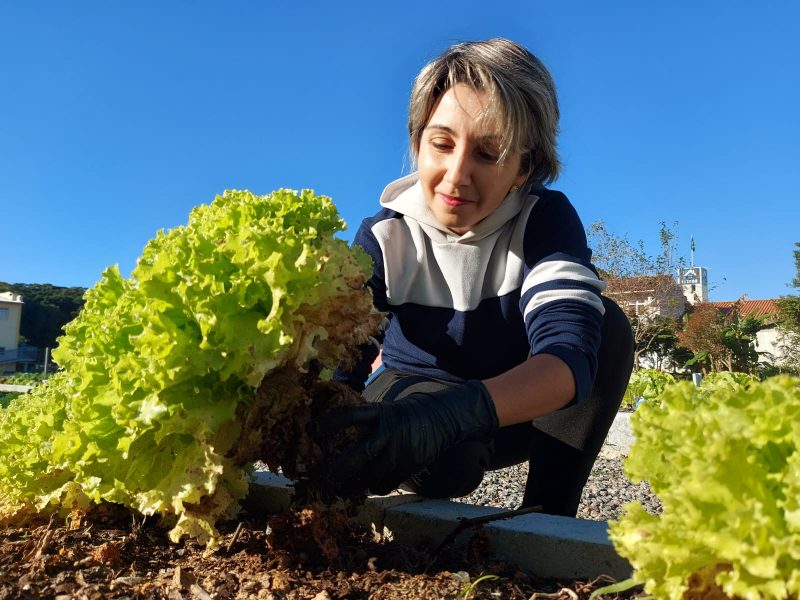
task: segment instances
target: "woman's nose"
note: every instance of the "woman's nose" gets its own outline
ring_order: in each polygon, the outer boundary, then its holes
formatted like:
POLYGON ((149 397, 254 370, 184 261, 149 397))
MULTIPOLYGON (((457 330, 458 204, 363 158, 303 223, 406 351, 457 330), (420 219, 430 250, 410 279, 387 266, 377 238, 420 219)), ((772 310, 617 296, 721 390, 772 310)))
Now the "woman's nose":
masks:
POLYGON ((445 178, 446 182, 455 187, 467 185, 471 182, 471 166, 468 156, 461 152, 453 152, 448 157, 445 178))

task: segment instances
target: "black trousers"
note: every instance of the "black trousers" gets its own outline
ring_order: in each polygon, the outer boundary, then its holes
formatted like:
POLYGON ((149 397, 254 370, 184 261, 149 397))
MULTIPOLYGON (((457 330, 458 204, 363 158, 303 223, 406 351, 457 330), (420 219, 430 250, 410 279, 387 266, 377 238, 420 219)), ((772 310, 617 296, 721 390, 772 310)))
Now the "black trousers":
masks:
MULTIPOLYGON (((474 441, 463 442, 441 456, 431 465, 411 478, 404 487, 429 498, 449 498, 467 495, 479 486, 486 472, 529 461, 529 471, 522 506, 542 505, 544 513, 575 517, 583 489, 620 405, 631 372, 633 360, 633 337, 627 317, 613 301, 603 297, 605 307, 601 343, 598 353, 598 368, 592 392, 584 401, 530 421, 499 429, 491 444, 474 441)), ((364 393, 365 400, 372 402, 396 400, 414 392, 431 392, 454 384, 385 368, 367 387, 364 393)))

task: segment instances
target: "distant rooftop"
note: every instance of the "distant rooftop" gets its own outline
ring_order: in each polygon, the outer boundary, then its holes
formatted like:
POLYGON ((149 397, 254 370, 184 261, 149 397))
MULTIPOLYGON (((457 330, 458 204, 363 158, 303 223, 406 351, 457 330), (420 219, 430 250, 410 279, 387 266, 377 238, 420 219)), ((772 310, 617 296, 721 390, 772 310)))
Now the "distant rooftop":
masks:
MULTIPOLYGON (((774 299, 768 299, 766 300, 746 300, 741 303, 740 310, 740 315, 743 317, 751 316, 756 318, 777 313, 777 307, 774 299)), ((708 302, 724 312, 730 310, 736 302, 734 301, 722 301, 718 302, 708 302)))
POLYGON ((22 295, 12 292, 8 291, 6 292, 0 292, 0 302, 17 303, 23 304, 22 295))

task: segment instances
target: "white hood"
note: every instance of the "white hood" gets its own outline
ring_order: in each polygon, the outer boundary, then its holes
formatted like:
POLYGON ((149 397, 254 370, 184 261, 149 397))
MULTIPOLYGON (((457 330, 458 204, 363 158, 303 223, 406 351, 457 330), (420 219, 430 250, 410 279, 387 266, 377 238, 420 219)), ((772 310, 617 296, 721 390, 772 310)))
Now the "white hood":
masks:
MULTIPOLYGON (((418 222, 433 241, 440 243, 465 243, 477 241, 495 232, 522 210, 529 193, 529 186, 525 186, 507 196, 496 210, 476 225, 474 229, 461 235, 454 233, 438 222, 433 213, 429 208, 419 182, 419 176, 416 172, 387 184, 379 200, 382 206, 411 218, 418 222)), ((534 201, 539 198, 534 196, 529 200, 534 201)))

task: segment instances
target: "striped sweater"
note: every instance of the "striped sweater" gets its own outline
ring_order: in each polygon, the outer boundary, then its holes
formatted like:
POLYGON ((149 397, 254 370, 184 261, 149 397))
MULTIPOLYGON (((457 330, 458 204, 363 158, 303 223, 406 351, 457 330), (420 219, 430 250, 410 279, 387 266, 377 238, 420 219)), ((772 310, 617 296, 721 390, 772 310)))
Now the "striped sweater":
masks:
MULTIPOLYGON (((522 189, 509 195, 493 213, 464 235, 455 234, 438 223, 427 206, 415 173, 389 184, 381 196, 381 211, 363 222, 353 241, 372 257, 375 269, 369 283, 376 307, 390 315, 381 336, 383 363, 388 367, 448 381, 489 378, 504 373, 533 355, 544 353, 560 357, 574 373, 577 402, 589 394, 595 374, 603 310, 600 294, 605 286, 590 261, 583 225, 564 194, 542 188, 522 189)), ((378 348, 363 348, 361 361, 351 372, 337 372, 336 378, 361 391, 378 348)))

